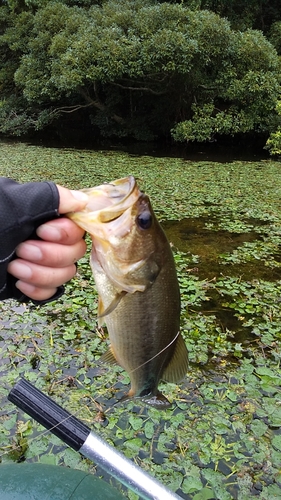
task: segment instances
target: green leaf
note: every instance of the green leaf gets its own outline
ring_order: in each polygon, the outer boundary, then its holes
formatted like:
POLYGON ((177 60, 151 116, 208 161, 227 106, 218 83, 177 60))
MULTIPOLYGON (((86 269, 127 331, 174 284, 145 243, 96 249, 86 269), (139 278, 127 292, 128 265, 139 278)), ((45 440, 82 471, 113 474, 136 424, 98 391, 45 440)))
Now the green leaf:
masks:
POLYGON ((64 453, 63 454, 63 458, 65 465, 71 468, 76 469, 74 468, 79 468, 80 460, 80 458, 74 450, 70 449, 66 449, 64 453))
POLYGON ((202 486, 203 486, 201 481, 199 478, 193 477, 188 477, 184 479, 182 486, 182 491, 187 494, 192 493, 196 491, 201 490, 202 486))
POLYGON ((281 435, 277 435, 272 438, 272 444, 277 450, 281 451, 281 435))
POLYGON ((143 426, 143 419, 139 417, 136 417, 132 415, 132 416, 129 417, 129 422, 132 427, 134 430, 138 430, 142 428, 143 426))
POLYGON ((268 427, 263 421, 255 419, 251 424, 251 429, 255 436, 260 437, 264 435, 267 432, 268 428, 268 427))
POLYGON ((124 442, 124 446, 128 448, 132 451, 138 453, 140 448, 141 448, 142 444, 142 440, 139 438, 135 438, 128 440, 124 442))
POLYGON ((215 498, 215 494, 213 490, 210 489, 205 487, 193 496, 193 500, 210 500, 214 498, 215 498))
POLYGON ((11 430, 15 425, 17 421, 17 415, 15 414, 11 416, 4 420, 3 421, 1 425, 7 430, 11 430))
POLYGON ((144 432, 147 439, 151 439, 153 437, 154 433, 154 426, 153 422, 149 421, 148 420, 145 424, 144 428, 144 432))

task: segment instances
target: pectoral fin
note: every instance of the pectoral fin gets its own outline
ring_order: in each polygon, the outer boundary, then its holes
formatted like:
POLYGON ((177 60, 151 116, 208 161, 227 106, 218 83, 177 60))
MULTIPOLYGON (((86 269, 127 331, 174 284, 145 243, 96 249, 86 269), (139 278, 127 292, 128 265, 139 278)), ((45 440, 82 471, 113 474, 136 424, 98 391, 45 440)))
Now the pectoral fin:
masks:
POLYGON ((165 369, 161 378, 165 381, 168 382, 176 383, 183 379, 187 372, 188 368, 188 354, 185 343, 183 338, 180 333, 177 339, 175 349, 172 357, 168 365, 165 369))
MULTIPOLYGON (((100 296, 99 298, 98 307, 98 313, 99 327, 100 325, 100 319, 103 318, 113 312, 116 307, 117 307, 121 300, 127 292, 123 291, 115 295, 112 301, 107 308, 104 308, 104 305, 102 300, 100 296)), ((103 323, 102 321, 101 324, 103 323)))
POLYGON ((98 298, 98 326, 100 329, 105 322, 103 318, 104 314, 104 305, 102 300, 100 296, 98 298))

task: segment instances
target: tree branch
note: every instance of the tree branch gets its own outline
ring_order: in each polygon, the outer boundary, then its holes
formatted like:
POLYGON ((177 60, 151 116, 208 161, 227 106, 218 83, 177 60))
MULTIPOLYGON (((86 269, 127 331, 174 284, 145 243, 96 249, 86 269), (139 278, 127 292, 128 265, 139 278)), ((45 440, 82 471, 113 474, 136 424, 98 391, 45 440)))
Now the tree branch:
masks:
MULTIPOLYGON (((79 88, 79 92, 86 101, 88 101, 88 106, 93 106, 102 111, 106 110, 106 106, 99 100, 96 87, 95 85, 95 92, 97 99, 93 100, 88 93, 83 88, 79 88)), ((125 123, 125 120, 121 117, 115 114, 114 113, 111 117, 111 118, 118 123, 125 123)))
MULTIPOLYGON (((87 103, 88 104, 80 104, 69 106, 64 106, 57 108, 54 109, 51 114, 56 115, 54 114, 65 113, 73 113, 80 110, 80 109, 84 109, 90 107, 94 107, 102 111, 106 110, 106 106, 102 103, 101 103, 99 99, 93 100, 90 96, 83 88, 79 88, 79 92, 82 97, 84 98, 87 103)), ((125 120, 121 117, 115 114, 114 113, 111 117, 111 118, 118 123, 125 123, 125 120)))
POLYGON ((55 108, 52 112, 52 114, 61 113, 72 113, 81 109, 89 107, 93 104, 89 103, 85 105, 79 104, 80 105, 64 106, 59 108, 55 108))
POLYGON ((142 91, 153 94, 154 95, 162 95, 167 94, 167 91, 155 91, 152 89, 145 87, 138 87, 126 86, 116 83, 110 83, 111 85, 119 87, 123 89, 135 91, 142 91))

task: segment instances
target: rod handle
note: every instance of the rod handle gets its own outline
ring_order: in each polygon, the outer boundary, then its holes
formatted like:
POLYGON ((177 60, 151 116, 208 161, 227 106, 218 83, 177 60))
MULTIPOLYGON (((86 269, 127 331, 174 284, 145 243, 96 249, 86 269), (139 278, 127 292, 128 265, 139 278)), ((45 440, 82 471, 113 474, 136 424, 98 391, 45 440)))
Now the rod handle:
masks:
POLYGON ((84 424, 57 404, 49 397, 44 394, 22 377, 15 385, 10 392, 7 399, 49 430, 76 451, 79 451, 90 433, 90 429, 84 424))

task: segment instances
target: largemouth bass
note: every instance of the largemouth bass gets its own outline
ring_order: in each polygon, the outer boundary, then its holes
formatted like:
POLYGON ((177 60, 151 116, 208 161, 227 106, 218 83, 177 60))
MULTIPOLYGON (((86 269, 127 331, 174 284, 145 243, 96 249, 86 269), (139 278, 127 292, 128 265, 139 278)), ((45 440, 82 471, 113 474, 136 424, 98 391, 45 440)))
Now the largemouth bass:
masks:
POLYGON ((130 377, 131 387, 128 396, 142 397, 148 404, 161 408, 170 406, 169 402, 158 389, 159 380, 178 382, 186 375, 188 364, 187 350, 180 332, 180 295, 173 255, 167 238, 154 213, 148 196, 140 191, 134 178, 131 176, 96 187, 82 190, 89 195, 89 203, 83 211, 67 215, 91 235, 92 241, 91 265, 99 297, 98 313, 100 326, 105 321, 108 331, 111 348, 101 359, 110 363, 117 363, 126 370, 130 377))

